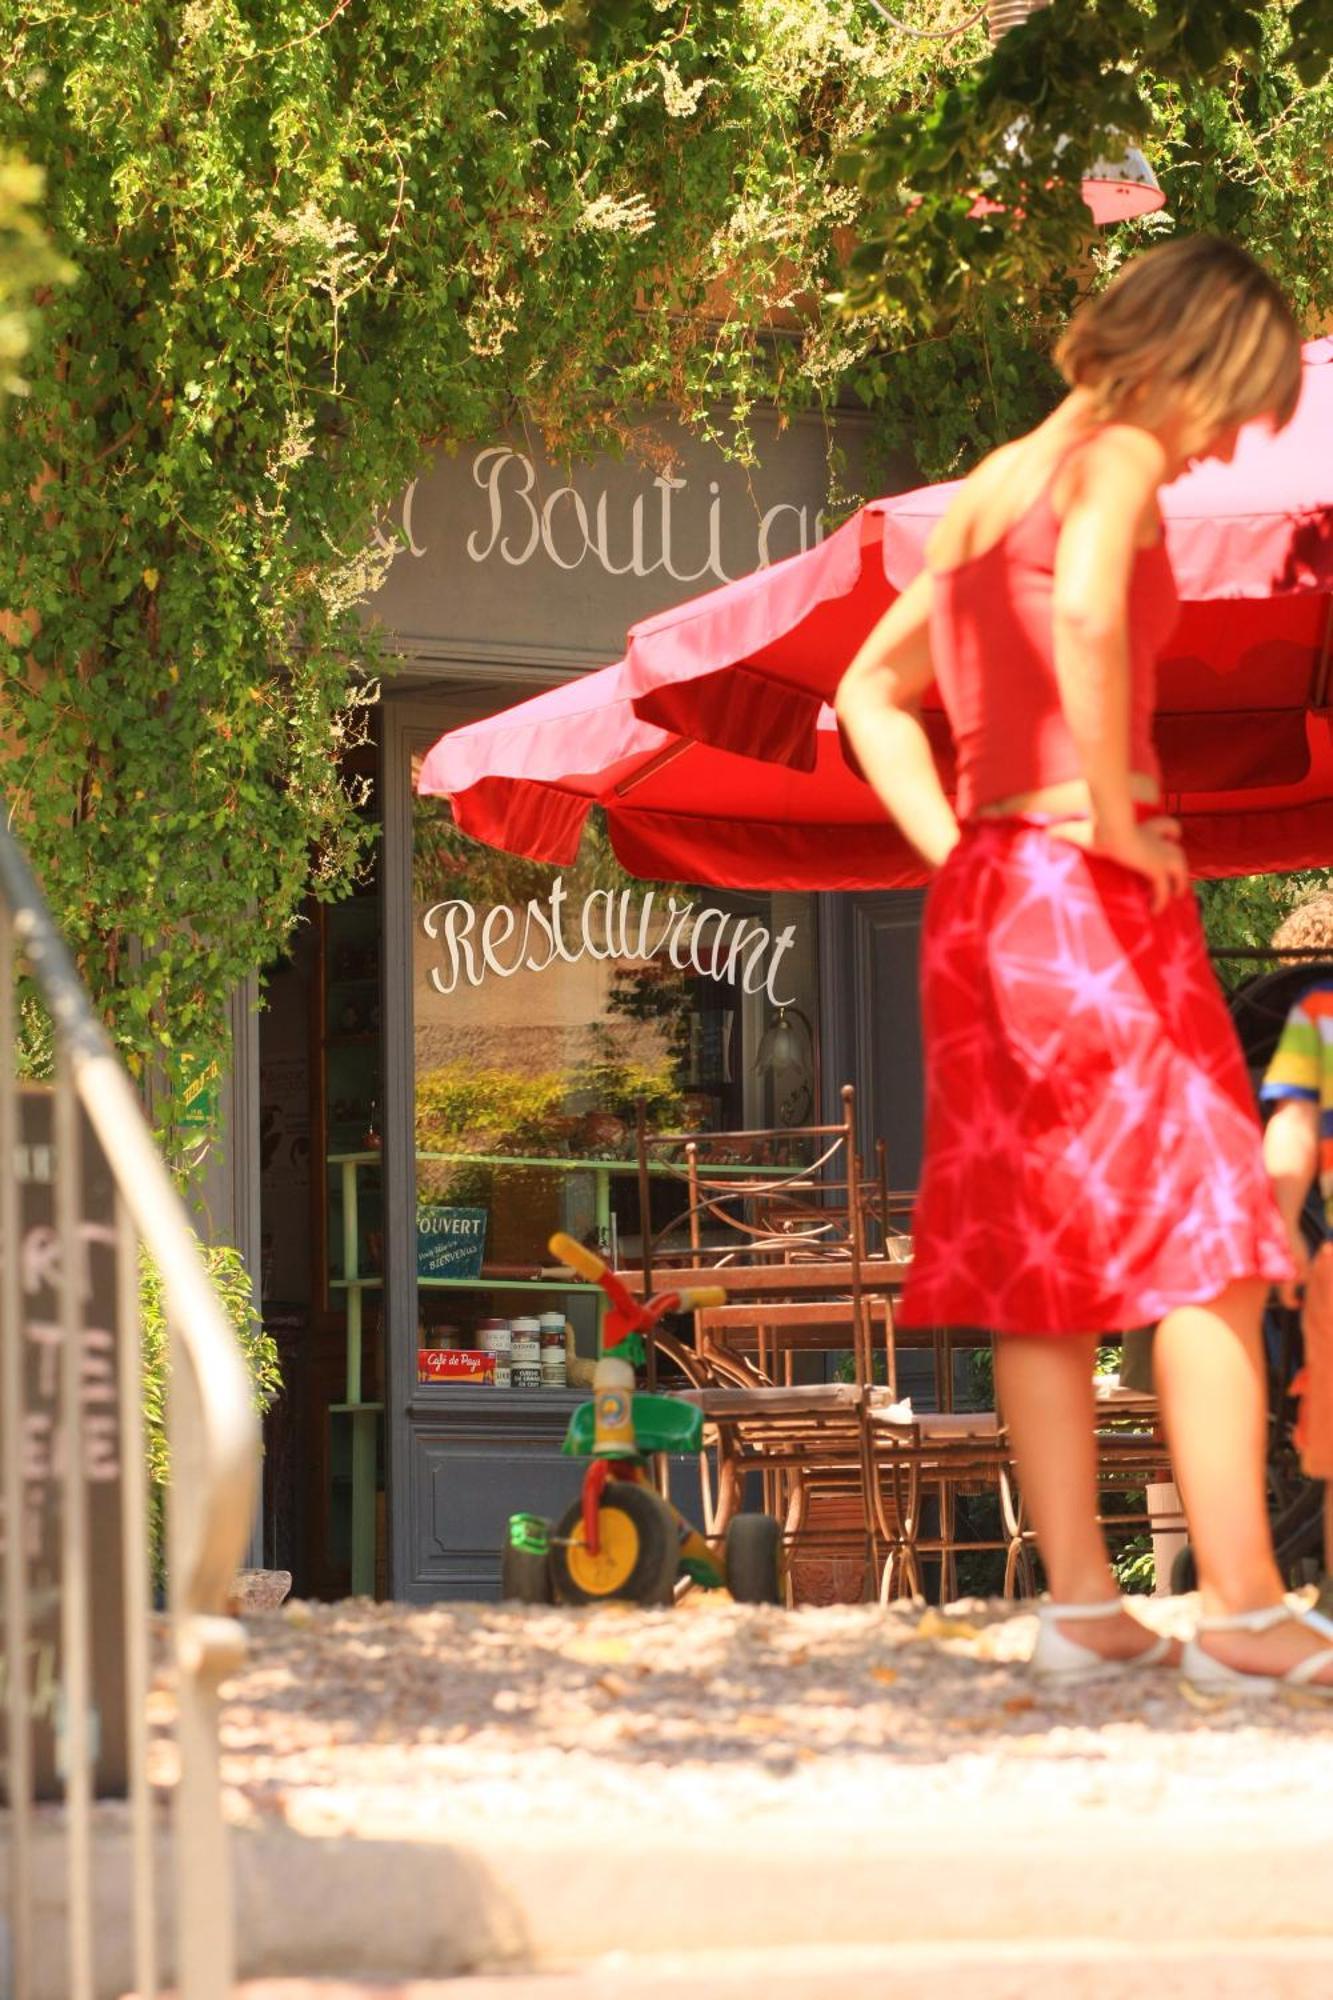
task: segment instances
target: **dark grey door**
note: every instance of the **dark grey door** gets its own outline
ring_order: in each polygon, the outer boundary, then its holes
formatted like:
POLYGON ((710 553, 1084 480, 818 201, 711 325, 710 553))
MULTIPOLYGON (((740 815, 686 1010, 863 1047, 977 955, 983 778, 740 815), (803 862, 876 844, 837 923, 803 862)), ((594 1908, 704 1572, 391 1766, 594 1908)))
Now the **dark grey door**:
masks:
POLYGON ((835 1116, 837 1088, 846 1080, 856 1085, 858 1140, 867 1163, 879 1138, 886 1141, 890 1185, 899 1190, 917 1186, 922 1152, 923 1091, 918 984, 919 935, 924 903, 923 890, 833 894, 821 900, 822 1015, 824 1023, 826 1116, 835 1116))

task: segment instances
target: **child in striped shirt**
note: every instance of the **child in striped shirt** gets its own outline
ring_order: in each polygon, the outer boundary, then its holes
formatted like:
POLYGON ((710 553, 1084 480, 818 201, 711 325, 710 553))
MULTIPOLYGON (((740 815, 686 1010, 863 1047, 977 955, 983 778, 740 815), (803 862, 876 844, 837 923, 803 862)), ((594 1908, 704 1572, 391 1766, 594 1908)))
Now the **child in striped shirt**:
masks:
MULTIPOLYGON (((1301 1218, 1311 1187, 1318 1181, 1326 1226, 1333 1232, 1333 976, 1317 977, 1289 1012, 1266 1073, 1261 1094, 1265 1104, 1274 1107, 1264 1136, 1264 1157, 1297 1267, 1297 1278, 1278 1288, 1285 1304, 1296 1306, 1303 1288, 1302 1326, 1306 1366, 1292 1386, 1303 1398, 1295 1437, 1306 1474, 1325 1480, 1324 1531, 1326 1572, 1333 1563, 1333 1241, 1325 1241, 1312 1257, 1304 1240, 1301 1218)), ((1324 893, 1297 908, 1273 936, 1274 949, 1327 948, 1333 956, 1333 894, 1324 893)))

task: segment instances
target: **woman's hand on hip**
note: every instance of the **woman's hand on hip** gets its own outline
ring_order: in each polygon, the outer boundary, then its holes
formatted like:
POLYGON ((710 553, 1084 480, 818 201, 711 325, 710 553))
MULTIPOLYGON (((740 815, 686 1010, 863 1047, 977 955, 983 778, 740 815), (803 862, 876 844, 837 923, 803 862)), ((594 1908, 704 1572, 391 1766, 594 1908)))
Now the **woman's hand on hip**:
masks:
POLYGON ((1175 896, 1188 892, 1189 883, 1188 865, 1182 848, 1180 822, 1169 816, 1161 815, 1111 831, 1094 822, 1072 821, 1050 828, 1052 833, 1133 870, 1148 881, 1153 914, 1159 914, 1175 896))

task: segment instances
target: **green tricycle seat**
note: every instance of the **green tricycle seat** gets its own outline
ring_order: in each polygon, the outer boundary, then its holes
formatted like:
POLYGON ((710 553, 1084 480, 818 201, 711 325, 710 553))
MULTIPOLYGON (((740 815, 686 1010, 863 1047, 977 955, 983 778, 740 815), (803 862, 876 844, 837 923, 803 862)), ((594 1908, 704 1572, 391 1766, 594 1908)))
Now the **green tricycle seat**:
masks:
MULTIPOLYGON (((645 1456, 658 1452, 696 1454, 702 1450, 703 1414, 698 1408, 668 1395, 637 1392, 632 1397, 632 1415, 638 1451, 645 1456)), ((591 1457, 594 1437, 594 1402, 588 1401, 577 1408, 571 1416, 562 1449, 567 1456, 591 1457)))

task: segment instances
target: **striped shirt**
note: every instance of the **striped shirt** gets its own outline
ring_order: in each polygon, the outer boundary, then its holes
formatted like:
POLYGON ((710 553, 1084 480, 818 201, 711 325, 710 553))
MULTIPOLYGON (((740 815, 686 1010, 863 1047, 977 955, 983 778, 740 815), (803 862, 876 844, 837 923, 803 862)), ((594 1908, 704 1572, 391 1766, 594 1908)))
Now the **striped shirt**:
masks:
POLYGON ((1327 1219, 1333 1226, 1333 979, 1318 982, 1291 1008, 1264 1078, 1261 1096, 1266 1105, 1293 1098, 1309 1100, 1319 1106, 1319 1181, 1327 1219))

